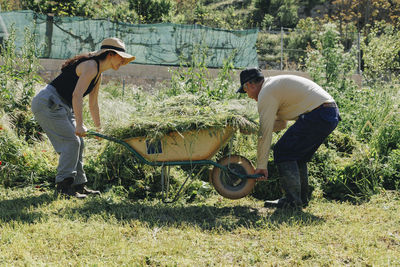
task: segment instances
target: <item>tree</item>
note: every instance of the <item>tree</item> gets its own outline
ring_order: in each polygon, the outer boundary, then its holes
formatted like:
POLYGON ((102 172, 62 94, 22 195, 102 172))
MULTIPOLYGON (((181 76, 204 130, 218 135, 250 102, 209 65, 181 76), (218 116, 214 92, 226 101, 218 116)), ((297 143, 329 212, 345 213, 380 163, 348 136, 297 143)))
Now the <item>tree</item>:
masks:
POLYGON ((299 7, 299 0, 257 0, 255 3, 256 10, 253 14, 253 19, 256 25, 260 26, 265 20, 271 16, 275 18, 274 25, 280 27, 293 27, 297 24, 298 20, 298 16, 297 12, 299 7))
POLYGON ((139 15, 142 22, 150 23, 154 23, 161 22, 163 16, 168 15, 171 10, 172 5, 169 0, 129 0, 129 4, 130 8, 135 10, 138 15, 139 15))
POLYGON ((51 13, 57 16, 76 16, 83 15, 78 12, 80 4, 79 0, 54 0, 50 1, 48 0, 22 0, 21 3, 23 7, 34 11, 40 13, 47 14, 51 13))
POLYGON ((331 17, 332 20, 339 21, 340 25, 348 23, 354 23, 360 32, 364 27, 372 27, 376 22, 380 21, 384 21, 393 25, 399 26, 400 18, 400 0, 360 0, 356 1, 348 0, 333 0, 331 3, 332 12, 331 17))
POLYGON ((306 17, 311 17, 311 10, 317 5, 322 4, 327 1, 325 0, 301 0, 300 3, 301 6, 304 6, 304 10, 306 17))
POLYGON ((283 27, 291 27, 289 28, 295 27, 298 21, 298 9, 299 5, 298 0, 284 0, 278 9, 277 15, 279 19, 280 26, 283 27))

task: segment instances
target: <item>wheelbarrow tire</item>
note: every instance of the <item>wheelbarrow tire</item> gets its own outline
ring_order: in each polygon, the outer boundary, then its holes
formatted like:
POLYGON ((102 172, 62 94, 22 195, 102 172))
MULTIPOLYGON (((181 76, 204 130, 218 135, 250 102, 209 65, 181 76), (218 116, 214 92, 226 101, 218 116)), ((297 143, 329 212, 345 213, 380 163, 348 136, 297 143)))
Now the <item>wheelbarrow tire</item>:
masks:
MULTIPOLYGON (((253 190, 255 183, 255 179, 241 179, 233 174, 226 171, 218 167, 214 166, 210 176, 210 181, 218 193, 223 196, 230 199, 239 199, 248 195, 253 190)), ((237 155, 230 155, 232 156, 227 156, 219 160, 218 163, 223 166, 226 166, 233 170, 237 173, 242 174, 254 174, 254 168, 250 162, 244 157, 237 155)))

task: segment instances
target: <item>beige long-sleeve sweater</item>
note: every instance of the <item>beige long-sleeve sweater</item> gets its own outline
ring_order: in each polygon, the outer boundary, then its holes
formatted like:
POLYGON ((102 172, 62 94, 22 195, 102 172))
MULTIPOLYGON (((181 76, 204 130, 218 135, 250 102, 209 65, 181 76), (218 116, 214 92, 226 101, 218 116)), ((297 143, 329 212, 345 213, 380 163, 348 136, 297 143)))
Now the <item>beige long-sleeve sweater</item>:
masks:
POLYGON ((265 78, 263 85, 258 96, 258 110, 260 118, 260 127, 257 150, 257 168, 262 169, 266 169, 267 167, 273 130, 284 128, 287 120, 296 120, 299 115, 309 112, 324 103, 334 102, 333 98, 317 84, 310 80, 299 76, 291 75, 280 75, 277 76, 265 78))

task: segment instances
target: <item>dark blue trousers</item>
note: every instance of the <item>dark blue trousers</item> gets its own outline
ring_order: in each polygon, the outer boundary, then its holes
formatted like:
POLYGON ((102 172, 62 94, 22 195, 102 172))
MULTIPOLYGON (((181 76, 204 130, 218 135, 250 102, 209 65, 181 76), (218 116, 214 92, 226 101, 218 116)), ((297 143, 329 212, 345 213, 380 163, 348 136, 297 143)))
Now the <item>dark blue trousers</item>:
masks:
POLYGON ((277 163, 289 161, 302 161, 306 162, 310 161, 312 157, 318 148, 332 131, 335 129, 340 119, 339 111, 337 107, 319 107, 308 113, 300 115, 298 119, 285 133, 273 147, 274 157, 274 161, 277 163))

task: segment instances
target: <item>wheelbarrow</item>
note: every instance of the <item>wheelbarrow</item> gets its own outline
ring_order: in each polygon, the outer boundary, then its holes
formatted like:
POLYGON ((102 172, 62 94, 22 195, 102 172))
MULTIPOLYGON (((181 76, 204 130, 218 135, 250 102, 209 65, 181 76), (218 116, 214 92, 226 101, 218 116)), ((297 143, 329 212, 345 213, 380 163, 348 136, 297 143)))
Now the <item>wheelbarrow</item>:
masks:
POLYGON ((238 155, 229 155, 222 158, 217 161, 210 160, 231 138, 236 130, 230 126, 223 128, 212 128, 182 132, 172 132, 163 136, 160 140, 154 141, 144 136, 140 137, 135 137, 122 140, 92 131, 87 132, 88 136, 96 136, 122 145, 128 149, 136 158, 140 162, 152 166, 162 166, 161 174, 162 196, 163 202, 168 203, 176 201, 180 195, 184 186, 191 176, 188 176, 176 194, 172 201, 169 200, 168 193, 169 189, 170 167, 175 166, 203 166, 203 169, 212 165, 213 169, 210 173, 210 181, 218 193, 223 196, 230 199, 238 199, 248 195, 252 190, 256 181, 261 175, 254 173, 254 168, 249 160, 242 156, 238 155))

